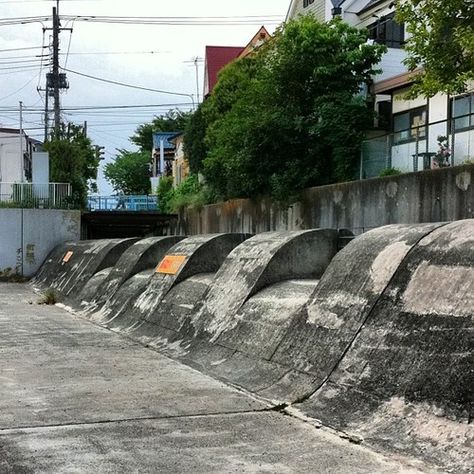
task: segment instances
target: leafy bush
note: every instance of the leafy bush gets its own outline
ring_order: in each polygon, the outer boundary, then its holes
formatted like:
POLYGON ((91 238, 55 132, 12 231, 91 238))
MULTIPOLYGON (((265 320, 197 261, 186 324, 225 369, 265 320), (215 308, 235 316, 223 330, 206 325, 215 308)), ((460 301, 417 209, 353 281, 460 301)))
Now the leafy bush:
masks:
POLYGON ((402 171, 396 168, 386 168, 380 172, 379 177, 394 176, 403 174, 402 173, 402 171))
POLYGON ((339 20, 323 23, 308 15, 288 22, 277 32, 271 41, 262 46, 251 55, 233 62, 221 71, 218 82, 210 97, 191 118, 185 136, 185 148, 189 156, 192 171, 203 173, 210 193, 216 199, 270 195, 279 200, 293 199, 303 188, 353 179, 360 155, 359 150, 365 131, 372 123, 373 113, 366 100, 360 94, 360 85, 369 82, 386 47, 367 44, 367 31, 353 28, 339 20))
POLYGON ((160 180, 156 191, 158 203, 157 202, 158 210, 162 213, 171 213, 172 211, 170 204, 174 194, 173 183, 173 177, 162 177, 160 180))

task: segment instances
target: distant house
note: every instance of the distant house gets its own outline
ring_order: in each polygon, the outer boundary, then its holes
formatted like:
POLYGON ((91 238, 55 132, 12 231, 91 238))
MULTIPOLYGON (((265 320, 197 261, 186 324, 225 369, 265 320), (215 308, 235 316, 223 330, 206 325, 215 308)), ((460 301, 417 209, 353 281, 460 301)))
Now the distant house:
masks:
POLYGON ((181 184, 189 175, 190 171, 189 167, 189 163, 184 153, 184 133, 178 134, 170 140, 175 146, 174 158, 172 176, 173 174, 173 184, 175 187, 181 184))
POLYGON ((173 162, 174 160, 175 144, 170 140, 181 132, 173 131, 175 132, 157 132, 153 133, 153 144, 152 159, 151 174, 152 178, 155 178, 163 176, 172 176, 173 162))
POLYGON ((235 47, 229 46, 206 46, 205 61, 204 86, 204 96, 209 97, 217 82, 219 72, 227 65, 236 59, 241 57, 245 57, 269 39, 271 36, 263 25, 246 46, 239 46, 235 47))
POLYGON ((28 137, 24 132, 21 141, 22 154, 20 151, 20 130, 8 128, 0 128, 0 182, 9 183, 31 182, 33 175, 33 165, 32 161, 34 152, 41 150, 41 143, 28 137))

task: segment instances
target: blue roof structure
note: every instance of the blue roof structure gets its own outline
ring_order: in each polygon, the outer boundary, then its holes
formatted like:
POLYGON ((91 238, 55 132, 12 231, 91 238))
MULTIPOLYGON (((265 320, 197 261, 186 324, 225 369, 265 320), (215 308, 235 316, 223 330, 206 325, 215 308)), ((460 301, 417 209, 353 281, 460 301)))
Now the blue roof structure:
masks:
POLYGON ((171 139, 180 134, 181 132, 175 131, 177 132, 154 132, 153 135, 153 148, 156 149, 160 149, 160 141, 163 140, 164 142, 164 149, 167 150, 173 150, 175 149, 175 145, 169 141, 171 139))

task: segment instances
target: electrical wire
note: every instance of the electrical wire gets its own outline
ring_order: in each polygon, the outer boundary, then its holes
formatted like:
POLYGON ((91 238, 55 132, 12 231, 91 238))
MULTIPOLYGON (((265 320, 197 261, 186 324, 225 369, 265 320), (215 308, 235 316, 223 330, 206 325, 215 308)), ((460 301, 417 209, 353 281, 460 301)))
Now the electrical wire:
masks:
POLYGON ((32 78, 25 84, 20 88, 14 92, 8 95, 1 98, 0 97, 0 101, 2 101, 10 97, 11 97, 19 92, 20 92, 23 90, 41 74, 41 72, 36 76, 35 76, 32 78))
POLYGON ((36 47, 28 47, 16 48, 4 49, 0 49, 0 53, 3 52, 21 51, 37 49, 45 48, 45 46, 38 46, 36 47))
POLYGON ((61 69, 67 72, 84 77, 98 81, 102 82, 116 85, 129 88, 159 93, 178 96, 187 97, 191 98, 194 101, 193 95, 191 94, 155 89, 134 85, 121 82, 117 81, 110 80, 87 74, 65 68, 61 67, 61 69))

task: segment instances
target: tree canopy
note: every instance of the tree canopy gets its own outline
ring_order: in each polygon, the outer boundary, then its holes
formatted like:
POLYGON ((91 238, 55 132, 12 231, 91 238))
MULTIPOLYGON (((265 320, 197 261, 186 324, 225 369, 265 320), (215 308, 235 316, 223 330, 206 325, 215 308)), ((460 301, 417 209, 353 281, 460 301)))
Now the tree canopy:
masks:
POLYGON ((305 187, 352 179, 354 175, 364 131, 370 126, 373 114, 361 92, 361 86, 369 82, 386 47, 367 44, 367 31, 352 28, 338 19, 323 24, 311 16, 304 16, 289 22, 276 33, 273 39, 250 56, 233 62, 220 73, 218 82, 211 96, 192 117, 186 129, 185 144, 192 171, 202 173, 210 190, 210 195, 217 199, 271 195, 280 200, 289 200, 305 187))
POLYGON ((96 189, 97 172, 100 161, 92 142, 86 135, 82 126, 70 123, 68 124, 62 124, 58 135, 53 135, 50 141, 44 143, 44 149, 49 152, 50 164, 50 180, 53 182, 66 182, 71 184, 72 190, 72 205, 80 208, 85 207, 89 186, 92 190, 96 189))
POLYGON ((151 153, 153 146, 153 140, 152 136, 154 132, 162 132, 183 131, 191 113, 185 112, 175 109, 173 109, 168 111, 165 115, 155 117, 152 122, 139 125, 136 130, 134 135, 130 138, 131 142, 139 147, 140 151, 144 152, 151 153))
POLYGON ((115 191, 128 195, 134 194, 138 195, 149 194, 150 190, 150 153, 142 152, 133 152, 121 149, 114 161, 105 165, 104 170, 104 176, 111 184, 115 191))
POLYGON ((454 94, 464 92, 470 81, 474 81, 474 2, 465 0, 408 0, 397 4, 397 17, 399 22, 404 22, 410 35, 406 45, 408 56, 406 64, 411 71, 419 68, 423 68, 412 91, 412 96, 421 94, 430 97, 439 92, 454 94))

